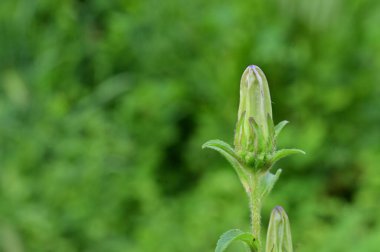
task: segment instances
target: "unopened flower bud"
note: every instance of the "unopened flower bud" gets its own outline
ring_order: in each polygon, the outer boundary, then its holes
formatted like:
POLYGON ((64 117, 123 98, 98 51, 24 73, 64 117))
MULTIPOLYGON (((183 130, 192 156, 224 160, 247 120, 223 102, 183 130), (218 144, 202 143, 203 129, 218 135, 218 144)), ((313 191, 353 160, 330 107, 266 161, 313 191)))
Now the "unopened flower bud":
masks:
POLYGON ((238 114, 238 119, 236 127, 234 144, 237 151, 244 152, 253 152, 255 153, 262 152, 272 147, 273 130, 272 111, 270 94, 267 80, 262 70, 258 66, 252 65, 247 67, 242 76, 240 86, 240 98, 238 114))
POLYGON ((291 252, 293 251, 292 240, 291 236, 290 225, 288 217, 285 211, 281 206, 278 206, 273 209, 271 214, 270 221, 268 229, 266 247, 266 251, 277 252, 283 252, 281 251, 291 252))

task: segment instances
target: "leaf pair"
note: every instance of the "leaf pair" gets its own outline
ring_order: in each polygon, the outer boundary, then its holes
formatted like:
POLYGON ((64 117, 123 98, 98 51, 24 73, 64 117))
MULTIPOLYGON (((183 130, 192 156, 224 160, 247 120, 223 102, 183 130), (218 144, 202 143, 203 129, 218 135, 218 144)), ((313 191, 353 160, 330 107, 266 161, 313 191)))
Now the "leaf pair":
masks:
MULTIPOLYGON (((225 157, 231 164, 237 173, 243 184, 244 184, 247 179, 247 175, 249 174, 248 168, 245 162, 242 157, 240 157, 230 145, 221 140, 211 140, 203 144, 201 148, 209 148, 217 151, 225 157)), ((305 154, 305 152, 301 150, 297 149, 282 149, 268 155, 268 161, 271 166, 281 159, 287 156, 294 154, 305 154)))

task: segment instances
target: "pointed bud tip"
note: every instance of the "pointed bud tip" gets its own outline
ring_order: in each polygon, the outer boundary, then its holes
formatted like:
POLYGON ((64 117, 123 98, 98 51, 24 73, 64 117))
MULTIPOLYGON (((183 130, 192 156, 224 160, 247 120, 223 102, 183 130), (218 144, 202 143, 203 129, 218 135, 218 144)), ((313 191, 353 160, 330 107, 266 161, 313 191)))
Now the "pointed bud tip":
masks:
POLYGON ((280 212, 284 211, 283 207, 281 206, 276 206, 274 209, 274 211, 280 212))
POLYGON ((257 65, 256 65, 250 65, 246 68, 249 69, 255 70, 260 69, 257 65))
POLYGON ((272 211, 271 218, 274 218, 272 219, 278 222, 281 222, 282 220, 282 216, 284 212, 284 209, 280 206, 276 206, 272 211))
POLYGON ((248 82, 253 81, 256 79, 261 79, 262 77, 261 78, 260 74, 264 76, 265 76, 262 70, 256 65, 249 65, 245 70, 242 77, 246 76, 245 78, 249 77, 250 79, 251 80, 247 79, 248 82))

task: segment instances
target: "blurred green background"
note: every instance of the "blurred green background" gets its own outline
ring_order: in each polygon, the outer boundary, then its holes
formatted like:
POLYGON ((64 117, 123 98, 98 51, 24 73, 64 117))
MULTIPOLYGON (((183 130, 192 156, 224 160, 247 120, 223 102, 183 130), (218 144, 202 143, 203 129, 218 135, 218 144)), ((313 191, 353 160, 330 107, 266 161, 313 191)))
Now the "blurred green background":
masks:
MULTIPOLYGON (((35 1, 1 0, 0 5, 0 252, 40 251, 66 251, 195 252, 212 251, 220 234, 231 228, 249 229, 248 207, 244 192, 232 169, 224 159, 215 152, 200 149, 206 140, 217 138, 232 142, 237 111, 240 76, 247 65, 258 64, 268 76, 272 97, 275 123, 285 119, 291 121, 280 138, 279 147, 299 147, 307 152, 307 156, 295 156, 280 162, 275 168, 284 168, 283 175, 265 204, 263 211, 263 225, 267 226, 270 209, 279 204, 285 208, 291 221, 296 252, 380 251, 380 229, 380 2, 373 0, 261 1, 171 0, 163 1, 145 0, 113 1, 93 0, 35 1)), ((242 251, 239 245, 229 251, 242 251)))

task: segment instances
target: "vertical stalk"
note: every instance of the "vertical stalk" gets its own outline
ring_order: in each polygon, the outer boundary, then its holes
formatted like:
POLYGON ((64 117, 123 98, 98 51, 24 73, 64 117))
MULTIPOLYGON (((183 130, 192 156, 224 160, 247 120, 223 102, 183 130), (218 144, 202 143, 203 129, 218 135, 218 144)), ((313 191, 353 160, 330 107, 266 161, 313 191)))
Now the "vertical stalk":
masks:
POLYGON ((252 234, 253 234, 257 241, 258 252, 262 252, 261 235, 261 209, 262 205, 261 198, 259 191, 259 174, 253 174, 251 178, 251 182, 249 195, 249 203, 251 219, 251 224, 252 234))

